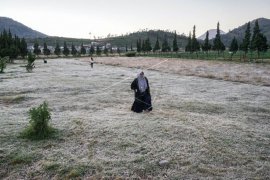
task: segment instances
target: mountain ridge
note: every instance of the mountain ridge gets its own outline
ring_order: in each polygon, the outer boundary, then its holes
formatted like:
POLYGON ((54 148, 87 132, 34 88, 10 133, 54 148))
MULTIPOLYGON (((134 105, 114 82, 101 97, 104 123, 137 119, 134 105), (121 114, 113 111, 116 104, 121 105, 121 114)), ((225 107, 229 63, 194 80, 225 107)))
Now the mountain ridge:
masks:
MULTIPOLYGON (((221 39, 225 46, 229 47, 232 40, 235 37, 237 39, 238 43, 242 43, 242 41, 245 35, 245 33, 247 26, 248 22, 245 23, 245 24, 238 26, 240 27, 235 28, 227 33, 223 35, 221 35, 221 39)), ((253 29, 255 25, 255 21, 258 20, 258 22, 261 33, 263 33, 266 37, 268 41, 268 45, 270 42, 270 19, 265 18, 261 17, 263 18, 258 18, 251 21, 250 22, 250 26, 251 34, 253 34, 253 29)))
POLYGON ((47 35, 32 29, 29 27, 19 22, 12 19, 13 18, 4 17, 0 17, 0 32, 4 31, 4 28, 7 32, 9 29, 12 34, 16 34, 19 38, 44 38, 49 36, 47 35))
MULTIPOLYGON (((34 30, 28 27, 23 24, 12 19, 7 17, 0 17, 0 31, 1 33, 4 29, 8 30, 10 29, 11 33, 16 35, 21 38, 23 37, 27 39, 27 43, 33 44, 36 39, 41 45, 45 42, 49 45, 55 45, 55 41, 61 44, 65 41, 69 44, 79 45, 82 43, 90 43, 94 41, 103 44, 109 43, 114 46, 123 47, 128 46, 128 47, 132 46, 135 47, 138 39, 144 40, 149 37, 152 47, 154 46, 157 38, 159 38, 160 47, 161 46, 163 39, 167 38, 170 45, 171 45, 174 37, 174 31, 156 30, 146 30, 134 32, 129 34, 115 37, 104 38, 100 39, 83 39, 53 36, 49 36, 40 32, 34 30)), ((245 33, 246 28, 248 21, 246 23, 232 30, 227 33, 223 34, 223 31, 221 31, 221 39, 225 46, 229 48, 231 41, 235 36, 239 44, 241 43, 245 33)), ((260 29, 263 34, 267 37, 269 45, 270 39, 270 19, 264 18, 258 18, 251 21, 251 34, 253 31, 254 25, 256 20, 258 20, 260 29)), ((177 40, 179 48, 184 48, 187 43, 187 36, 183 34, 177 36, 177 40)), ((214 38, 216 34, 216 29, 209 29, 209 39, 214 38)), ((206 33, 198 37, 198 39, 201 43, 205 38, 206 33)))
MULTIPOLYGON (((209 39, 211 39, 215 38, 217 30, 218 29, 210 29, 208 30, 209 34, 209 39)), ((206 37, 207 30, 206 32, 197 38, 197 39, 204 40, 206 37)), ((220 34, 226 34, 224 31, 220 30, 220 34)))

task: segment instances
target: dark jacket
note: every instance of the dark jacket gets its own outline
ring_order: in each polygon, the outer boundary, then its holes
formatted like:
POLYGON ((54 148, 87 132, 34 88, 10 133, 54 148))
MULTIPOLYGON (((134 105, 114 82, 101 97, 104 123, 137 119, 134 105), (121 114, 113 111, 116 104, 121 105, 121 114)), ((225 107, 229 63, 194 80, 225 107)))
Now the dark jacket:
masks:
MULTIPOLYGON (((141 94, 140 93, 138 83, 138 78, 135 78, 133 82, 131 84, 131 89, 135 91, 135 97, 138 97, 136 96, 141 94)), ((150 89, 148 81, 149 80, 145 77, 147 84, 147 88, 145 92, 149 95, 150 95, 150 89)))
POLYGON ((144 110, 152 111, 152 107, 150 91, 148 80, 145 76, 145 78, 147 83, 147 89, 142 94, 139 90, 138 81, 137 77, 131 84, 131 89, 135 91, 135 99, 133 104, 131 110, 138 113, 142 112, 144 110))

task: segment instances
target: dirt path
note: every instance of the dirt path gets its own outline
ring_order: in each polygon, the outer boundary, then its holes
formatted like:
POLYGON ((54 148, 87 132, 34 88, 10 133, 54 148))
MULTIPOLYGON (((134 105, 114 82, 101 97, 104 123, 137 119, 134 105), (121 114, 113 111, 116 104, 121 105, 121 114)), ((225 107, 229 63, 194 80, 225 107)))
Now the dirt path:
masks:
MULTIPOLYGON (((35 178, 40 179, 58 179, 80 177, 89 178, 114 177, 186 179, 191 178, 195 179, 202 178, 246 179, 251 178, 265 179, 270 176, 269 170, 270 166, 270 87, 191 76, 184 76, 177 73, 171 73, 149 70, 144 71, 150 83, 154 109, 151 113, 136 114, 130 111, 134 96, 130 88, 130 83, 138 72, 137 68, 116 67, 99 64, 95 64, 92 70, 86 60, 63 59, 49 60, 46 65, 41 61, 36 62, 36 67, 33 73, 26 73, 24 68, 17 64, 8 67, 5 73, 0 75, 0 178, 19 179, 35 178), (31 107, 41 104, 44 100, 48 102, 52 112, 52 125, 60 130, 59 138, 43 141, 31 141, 20 139, 18 135, 28 123, 27 112, 31 107), (161 166, 157 163, 164 159, 169 163, 161 166)), ((104 63, 109 59, 95 59, 95 61, 104 63)), ((124 61, 120 58, 111 61, 124 61)), ((261 67, 263 73, 266 67, 261 67)), ((142 59, 135 61, 142 63, 142 59)))

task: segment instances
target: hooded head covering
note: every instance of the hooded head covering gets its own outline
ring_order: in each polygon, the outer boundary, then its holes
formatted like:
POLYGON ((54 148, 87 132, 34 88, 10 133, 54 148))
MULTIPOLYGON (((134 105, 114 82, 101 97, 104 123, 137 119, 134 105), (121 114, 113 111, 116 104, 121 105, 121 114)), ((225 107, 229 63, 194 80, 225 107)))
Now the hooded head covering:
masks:
POLYGON ((142 71, 141 70, 137 77, 138 81, 138 84, 140 92, 145 92, 145 91, 147 88, 147 84, 146 79, 144 75, 144 72, 142 71))

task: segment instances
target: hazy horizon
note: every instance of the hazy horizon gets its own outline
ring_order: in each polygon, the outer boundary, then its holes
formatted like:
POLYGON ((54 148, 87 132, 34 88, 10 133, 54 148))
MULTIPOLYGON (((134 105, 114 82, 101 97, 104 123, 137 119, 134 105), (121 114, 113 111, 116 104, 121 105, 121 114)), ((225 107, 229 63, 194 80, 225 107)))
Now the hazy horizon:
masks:
POLYGON ((0 16, 8 17, 42 33, 52 36, 60 36, 65 37, 91 39, 95 37, 105 37, 109 34, 114 35, 119 35, 134 32, 145 29, 157 29, 175 31, 180 34, 188 34, 196 24, 196 36, 198 37, 210 29, 215 29, 218 21, 220 24, 220 29, 227 32, 249 21, 263 17, 269 19, 270 15, 269 9, 270 5, 270 1, 262 0, 255 2, 252 0, 244 0, 220 2, 212 0, 204 0, 206 1, 195 0, 191 2, 187 2, 182 0, 169 0, 165 2, 160 0, 155 1, 151 0, 145 1, 141 0, 131 1, 117 0, 112 2, 104 0, 94 1, 77 0, 76 2, 68 2, 61 0, 57 1, 47 0, 46 2, 42 1, 28 0, 23 1, 19 0, 2 0, 0 3, 0 16))

